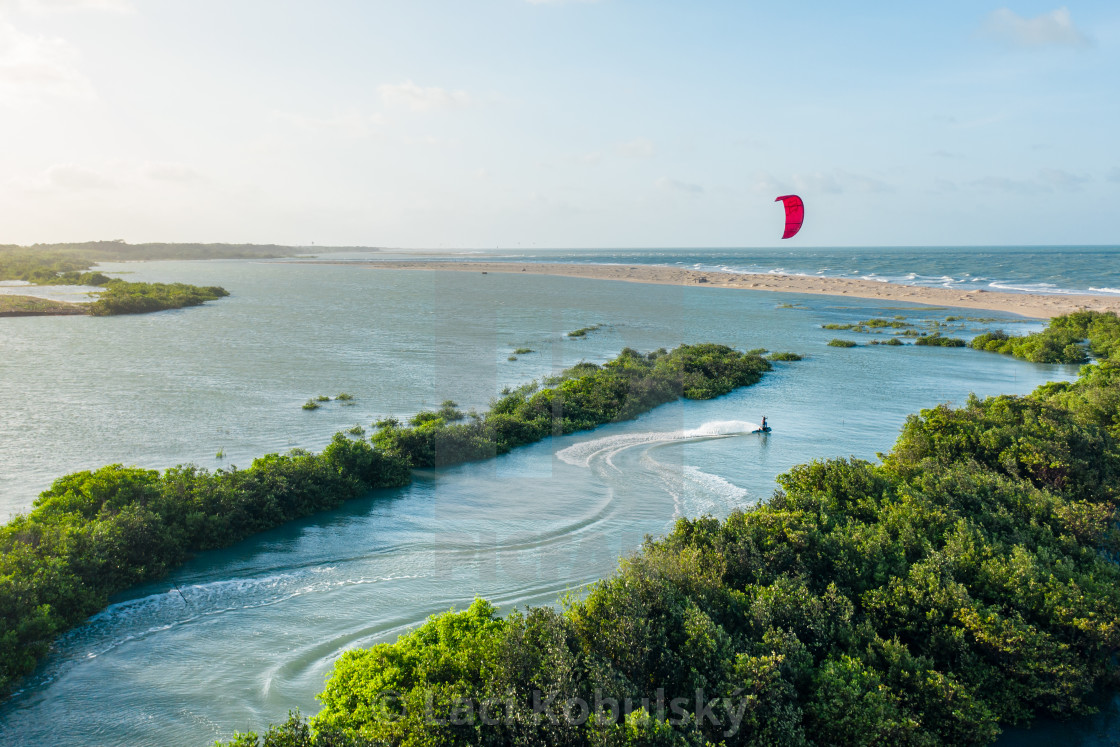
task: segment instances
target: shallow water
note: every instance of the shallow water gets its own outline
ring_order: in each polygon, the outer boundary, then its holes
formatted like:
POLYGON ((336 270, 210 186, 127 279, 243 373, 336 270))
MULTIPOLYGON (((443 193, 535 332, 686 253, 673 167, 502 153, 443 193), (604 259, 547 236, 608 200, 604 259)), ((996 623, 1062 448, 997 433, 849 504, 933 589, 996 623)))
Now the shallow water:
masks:
MULTIPOLYGON (((226 550, 201 554, 166 579, 132 591, 60 641, 56 651, 0 710, 0 742, 7 744, 196 745, 280 720, 291 706, 310 713, 333 661, 345 649, 391 640, 430 615, 484 596, 503 608, 548 603, 613 571, 619 555, 633 551, 646 534, 663 535, 678 516, 722 515, 770 495, 776 475, 809 459, 851 455, 869 459, 889 449, 907 414, 943 401, 961 402, 969 395, 1027 391, 1043 381, 1075 376, 1076 367, 1045 367, 965 349, 826 346, 833 336, 858 337, 820 329, 820 324, 899 315, 920 323, 954 313, 898 304, 886 310, 871 301, 544 277, 365 270, 348 267, 235 261, 108 266, 132 272, 129 278, 225 285, 233 295, 203 307, 136 317, 46 317, 3 320, 0 348, 0 512, 26 511, 37 493, 63 472, 121 462, 159 468, 190 461, 210 467, 243 464, 268 451, 322 447, 336 430, 392 414, 403 416, 450 398, 481 411, 498 391, 583 360, 603 361, 628 345, 642 351, 700 340, 808 354, 800 363, 780 364, 761 383, 717 400, 669 404, 635 420, 533 445, 489 462, 424 473, 409 487, 372 494, 340 508, 257 536, 226 550), (334 401, 311 413, 299 406, 312 395, 345 392, 356 396, 350 408, 334 401), (747 433, 765 414, 775 431, 766 437, 747 433), (577 340, 565 332, 597 323, 606 326, 577 340), (514 347, 536 350, 509 362, 514 347)), ((1005 324, 969 321, 959 335, 1005 324)), ((1037 327, 1007 319, 1017 330, 1037 327)))

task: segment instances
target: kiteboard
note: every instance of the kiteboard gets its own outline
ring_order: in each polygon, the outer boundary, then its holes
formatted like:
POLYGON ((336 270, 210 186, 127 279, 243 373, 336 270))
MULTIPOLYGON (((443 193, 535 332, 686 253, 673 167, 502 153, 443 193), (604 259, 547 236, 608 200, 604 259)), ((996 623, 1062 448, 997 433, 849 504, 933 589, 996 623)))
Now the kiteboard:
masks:
POLYGON ((767 426, 760 427, 750 432, 752 433, 767 433, 771 432, 771 427, 767 425, 767 426))

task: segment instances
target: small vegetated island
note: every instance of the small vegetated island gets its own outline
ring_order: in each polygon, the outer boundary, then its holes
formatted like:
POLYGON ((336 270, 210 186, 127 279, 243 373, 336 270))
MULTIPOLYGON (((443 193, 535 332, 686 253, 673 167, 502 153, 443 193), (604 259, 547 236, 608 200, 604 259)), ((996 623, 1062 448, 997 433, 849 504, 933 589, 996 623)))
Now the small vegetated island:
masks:
MULTIPOLYGON (((991 743, 1004 726, 1094 712, 1097 696, 1120 681, 1120 529, 1120 361, 1115 318, 1075 316, 1050 326, 1085 333, 1098 362, 1083 368, 1077 381, 1046 384, 1029 395, 972 398, 961 408, 939 406, 909 418, 893 450, 878 464, 852 459, 811 462, 778 477, 781 488, 767 502, 728 517, 681 519, 668 537, 648 542, 582 599, 569 598, 561 611, 536 606, 501 617, 482 599, 466 610, 438 615, 396 642, 344 653, 320 696, 324 709, 309 721, 296 713, 263 735, 265 744, 302 745, 962 745, 991 743)), ((391 434, 385 439, 430 462, 428 447, 391 434)), ((260 745, 256 734, 240 734, 228 745, 260 745)))
POLYGON ((218 286, 133 282, 112 278, 89 269, 99 261, 154 259, 253 258, 291 255, 291 248, 274 246, 234 245, 152 244, 130 245, 118 241, 71 244, 37 245, 33 247, 0 246, 0 280, 20 280, 37 285, 81 285, 102 287, 96 300, 90 303, 67 303, 20 295, 0 295, 0 316, 63 315, 88 315, 101 316, 143 313, 194 306, 229 295, 225 289, 218 286))
POLYGON ((117 465, 62 476, 36 500, 33 510, 0 528, 0 694, 4 694, 46 654, 54 637, 104 607, 110 595, 161 576, 184 561, 190 553, 225 546, 288 521, 337 506, 372 489, 398 487, 410 483, 413 468, 444 466, 485 459, 542 439, 632 418, 677 398, 709 399, 755 383, 772 367, 763 357, 714 344, 699 344, 642 354, 627 348, 606 364, 581 363, 550 379, 503 393, 486 414, 462 414, 450 400, 438 411, 420 412, 409 427, 387 418, 369 441, 360 425, 336 436, 320 454, 300 450, 260 457, 247 469, 228 468, 211 471, 190 465, 160 471, 117 465))
POLYGON ((971 341, 970 346, 975 349, 1007 354, 1037 363, 1055 363, 1076 364, 1086 362, 1091 355, 1101 358, 1111 358, 1120 345, 1120 320, 1114 312, 1081 311, 1051 319, 1046 329, 1040 332, 1026 335, 1009 335, 1001 330, 977 336, 971 341))

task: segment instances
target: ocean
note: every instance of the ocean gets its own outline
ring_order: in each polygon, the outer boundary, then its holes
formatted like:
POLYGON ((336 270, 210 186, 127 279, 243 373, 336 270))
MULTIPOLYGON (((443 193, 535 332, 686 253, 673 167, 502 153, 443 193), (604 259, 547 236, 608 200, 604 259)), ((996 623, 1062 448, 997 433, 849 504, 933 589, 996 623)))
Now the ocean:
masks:
MULTIPOLYGON (((680 516, 724 515, 770 496, 776 475, 809 459, 852 456, 872 460, 890 448, 908 414, 944 402, 961 403, 971 394, 1023 393, 1046 381, 1073 378, 1077 367, 1044 366, 968 349, 826 345, 831 338, 874 339, 821 327, 882 316, 964 337, 991 329, 1036 330, 1042 323, 1002 314, 828 297, 519 275, 373 270, 351 266, 233 260, 104 265, 130 279, 224 285, 232 296, 201 307, 134 317, 39 317, 0 320, 0 514, 24 512, 55 477, 116 462, 158 469, 189 462, 208 468, 242 465, 267 452, 322 448, 334 432, 390 415, 402 417, 449 399, 482 411, 496 393, 584 360, 602 362, 627 345, 642 351, 700 341, 804 354, 805 361, 776 365, 760 384, 712 401, 672 403, 634 420, 539 443, 487 462, 421 473, 407 488, 377 493, 221 550, 200 554, 167 578, 120 595, 109 608, 61 638, 54 652, 0 709, 0 742, 6 745, 198 745, 282 720, 293 706, 309 714, 335 659, 346 649, 391 640, 435 614, 484 596, 503 609, 550 603, 606 575, 648 535, 663 535, 680 516), (333 401, 310 413, 300 407, 308 398, 351 393, 353 405, 333 401), (748 432, 764 415, 775 430, 765 438, 748 432), (566 331, 602 324, 584 338, 568 338, 566 331)), ((985 266, 982 252, 959 250, 887 258, 888 250, 829 250, 812 257, 776 250, 729 250, 445 253, 458 258, 647 263, 814 273, 837 264, 836 272, 1007 283, 1025 288, 1049 283, 1056 291, 1119 287, 1116 249, 1063 250, 1060 258, 1032 248, 983 250, 1001 258, 985 266)), ((1087 720, 1061 732, 1089 745, 1102 722, 1087 720)), ((1015 737, 1024 745, 1045 729, 1015 737)))
MULTIPOLYGON (((780 274, 863 279, 920 286, 973 290, 981 288, 1009 292, 1068 294, 1075 293, 1120 294, 1120 246, 1007 246, 999 247, 893 247, 701 249, 490 250, 484 251, 432 252, 434 258, 522 261, 671 266, 694 270, 780 274)), ((384 252, 363 256, 370 259, 391 256, 384 252)), ((338 259, 364 255, 330 255, 338 259)))

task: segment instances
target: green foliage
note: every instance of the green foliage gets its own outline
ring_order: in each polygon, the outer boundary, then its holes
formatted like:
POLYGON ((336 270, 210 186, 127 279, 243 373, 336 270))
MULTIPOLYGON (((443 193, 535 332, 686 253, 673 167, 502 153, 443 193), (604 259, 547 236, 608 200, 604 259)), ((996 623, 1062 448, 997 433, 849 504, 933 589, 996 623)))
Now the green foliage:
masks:
POLYGON ((1115 312, 1080 311, 1051 319, 1046 329, 1040 332, 1020 336, 1008 334, 1000 330, 977 336, 970 344, 974 349, 1011 355, 1038 363, 1062 363, 1073 364, 1086 362, 1090 353, 1098 358, 1110 358, 1120 354, 1120 319, 1115 312))
MULTIPOLYGON (((248 469, 220 469, 212 473, 193 466, 179 466, 162 472, 117 466, 63 476, 38 498, 32 511, 0 528, 0 693, 5 692, 45 654, 53 637, 104 606, 109 596, 141 582, 160 577, 195 551, 227 546, 259 531, 338 505, 371 489, 402 486, 411 481, 411 468, 483 458, 550 435, 628 418, 680 396, 710 398, 758 381, 770 365, 758 356, 745 355, 720 345, 704 344, 643 355, 627 348, 602 367, 585 362, 565 371, 545 390, 533 382, 505 395, 485 417, 463 413, 453 400, 445 400, 437 411, 418 413, 407 428, 394 418, 379 420, 372 443, 338 434, 319 455, 296 449, 286 455, 270 454, 255 460, 248 469)), ((265 744, 304 744, 284 741, 292 733, 290 724, 265 737, 265 744)), ((307 401, 303 408, 316 409, 325 396, 307 401)), ((255 744, 255 736, 243 735, 239 744, 255 744)), ((349 435, 365 435, 361 426, 352 427, 349 435)))
POLYGON ((567 337, 573 338, 584 337, 588 333, 600 329, 602 325, 596 324, 591 326, 581 328, 567 333, 567 337))
POLYGON ((97 260, 91 256, 70 251, 34 251, 0 247, 0 280, 22 280, 41 285, 52 284, 87 285, 105 287, 96 300, 85 307, 85 313, 97 316, 142 313, 197 305, 229 295, 225 289, 215 286, 203 287, 178 283, 170 284, 129 282, 111 278, 101 273, 87 271, 97 260))
POLYGON ((897 329, 911 327, 912 325, 904 321, 904 317, 896 317, 893 319, 875 318, 853 323, 830 323, 821 325, 823 329, 834 330, 845 330, 863 333, 880 329, 891 328, 897 329))
POLYGON ((771 366, 762 356, 739 353, 723 345, 682 345, 669 354, 663 350, 644 355, 627 347, 617 358, 601 366, 582 362, 550 380, 544 389, 535 384, 510 391, 492 403, 490 412, 467 420, 454 402, 445 402, 439 411, 423 411, 410 418, 408 428, 395 421, 382 421, 372 440, 382 450, 405 457, 412 466, 429 468, 485 459, 549 436, 590 429, 605 423, 632 419, 654 407, 679 398, 708 399, 757 382, 771 366))
MULTIPOLYGON (((38 252, 16 249, 0 249, 0 280, 20 280, 40 285, 49 284, 74 284, 63 280, 62 276, 71 277, 80 276, 82 271, 87 270, 94 262, 87 259, 54 252, 38 252)), ((95 286, 102 283, 88 283, 95 286)))
POLYGON ((896 337, 892 337, 884 340, 873 340, 868 344, 875 345, 900 346, 907 343, 904 343, 896 337))
POLYGON ((302 409, 307 410, 315 410, 320 408, 321 406, 318 401, 314 399, 310 399, 302 405, 302 409))
POLYGON ((520 355, 529 354, 535 352, 533 349, 525 347, 520 347, 513 350, 513 355, 520 355))
POLYGON ((914 344, 920 346, 959 347, 965 347, 967 344, 965 340, 957 338, 944 337, 939 334, 920 336, 914 340, 914 344))
POLYGON ((828 344, 829 346, 845 348, 849 348, 857 346, 859 344, 854 341, 836 338, 832 339, 828 344))
POLYGON ((354 399, 353 395, 343 392, 338 394, 335 398, 336 400, 345 402, 350 401, 354 399))
POLYGON ((803 356, 792 352, 777 352, 769 355, 768 360, 773 361, 798 361, 803 360, 803 356))
POLYGON ((110 280, 96 300, 89 305, 91 315, 100 316, 143 313, 194 306, 229 295, 228 291, 218 286, 203 287, 178 283, 171 284, 157 283, 137 283, 120 280, 110 280))
POLYGON ((912 326, 899 317, 895 317, 894 319, 874 318, 860 322, 861 325, 871 328, 903 328, 912 326))
POLYGON ((222 469, 212 472, 192 466, 179 466, 162 472, 114 465, 61 477, 39 497, 30 513, 15 518, 0 529, 0 692, 6 691, 46 653, 54 636, 102 608, 111 594, 162 575, 195 551, 227 546, 257 532, 332 507, 371 489, 405 485, 412 477, 406 462, 340 434, 318 455, 296 450, 287 455, 270 454, 254 461, 248 469, 222 469))
POLYGON ((992 743, 1003 725, 1093 712, 1094 692, 1120 682, 1120 527, 1120 363, 1110 360, 1085 368, 1077 382, 1045 385, 1028 397, 973 398, 962 408, 936 407, 909 419, 894 449, 879 466, 853 459, 811 462, 778 478, 781 489, 765 503, 721 521, 708 517, 680 520, 669 537, 648 543, 579 601, 569 599, 563 613, 536 607, 501 618, 481 599, 465 611, 442 614, 395 642, 341 657, 322 696, 323 711, 307 724, 309 744, 327 745, 331 734, 356 735, 386 744, 509 745, 671 745, 840 744, 975 745, 992 743), (559 707, 535 707, 579 698, 592 712, 588 719, 565 719, 559 707))

